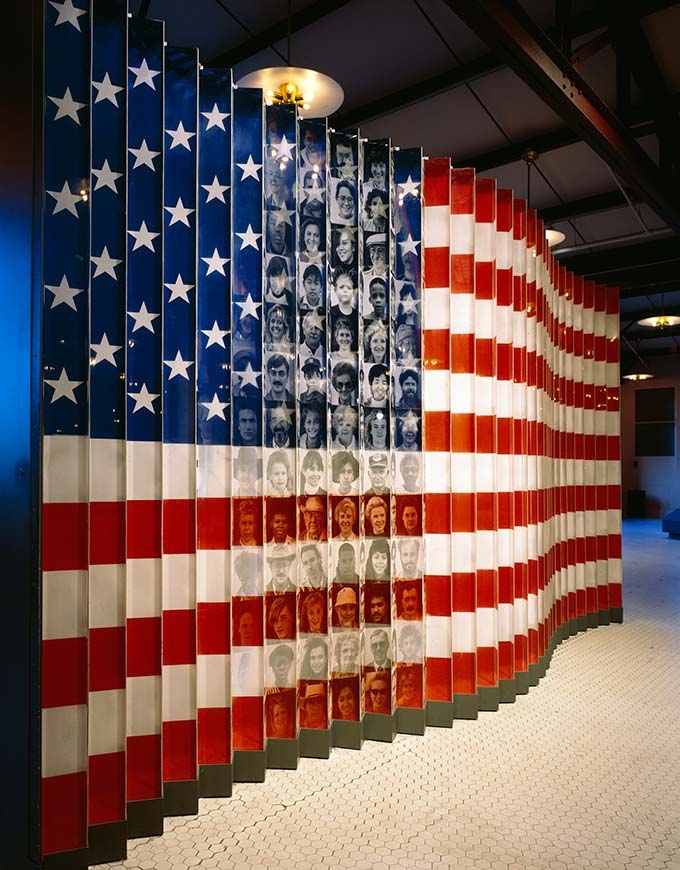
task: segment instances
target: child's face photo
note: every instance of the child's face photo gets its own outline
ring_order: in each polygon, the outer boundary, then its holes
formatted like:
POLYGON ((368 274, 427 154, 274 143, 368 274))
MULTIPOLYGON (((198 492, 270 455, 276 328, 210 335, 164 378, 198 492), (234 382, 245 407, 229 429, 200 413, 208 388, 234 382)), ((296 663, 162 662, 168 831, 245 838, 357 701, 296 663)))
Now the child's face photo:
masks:
POLYGON ((388 387, 388 380, 386 374, 380 374, 373 379, 370 385, 371 392, 374 399, 380 401, 384 400, 386 398, 388 387))
POLYGON ((384 317, 386 305, 386 292, 383 284, 373 283, 369 290, 369 301, 373 308, 374 314, 380 318, 384 317))
POLYGON ((337 297, 339 304, 346 306, 352 303, 354 295, 354 289, 350 277, 343 275, 338 278, 335 287, 337 297))
POLYGON ((288 470, 286 466, 283 462, 275 462, 270 470, 270 482, 273 488, 279 491, 285 490, 288 482, 288 470))

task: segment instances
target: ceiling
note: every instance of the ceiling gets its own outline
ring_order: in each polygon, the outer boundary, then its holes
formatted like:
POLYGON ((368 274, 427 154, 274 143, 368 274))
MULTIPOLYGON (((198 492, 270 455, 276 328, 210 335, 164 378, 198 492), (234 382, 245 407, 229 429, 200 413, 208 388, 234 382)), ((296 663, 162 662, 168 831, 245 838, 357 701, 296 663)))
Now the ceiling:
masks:
POLYGON ((657 0, 553 0, 286 0, 130 0, 133 13, 165 20, 168 44, 199 46, 202 64, 233 67, 235 80, 255 69, 289 64, 314 68, 335 78, 344 89, 345 103, 330 120, 336 129, 360 126, 362 137, 391 139, 396 146, 420 146, 429 157, 450 156, 455 166, 469 166, 526 198, 528 167, 522 156, 530 147, 539 153, 531 174, 530 203, 547 223, 567 235, 559 250, 559 261, 578 274, 621 288, 622 369, 642 361, 653 368, 656 358, 680 351, 680 326, 657 330, 636 325, 639 318, 662 312, 680 315, 680 50, 680 3, 657 0))

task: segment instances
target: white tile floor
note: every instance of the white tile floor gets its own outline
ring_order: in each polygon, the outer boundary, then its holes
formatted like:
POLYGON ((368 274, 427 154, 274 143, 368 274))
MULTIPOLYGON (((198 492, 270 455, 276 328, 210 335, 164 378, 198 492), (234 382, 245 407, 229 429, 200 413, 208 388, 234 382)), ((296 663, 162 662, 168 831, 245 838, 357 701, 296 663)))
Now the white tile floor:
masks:
POLYGON ((199 816, 167 819, 164 837, 131 841, 128 860, 103 867, 154 870, 189 867, 248 870, 340 867, 361 870, 464 868, 492 870, 599 868, 680 868, 680 543, 660 533, 660 521, 627 521, 624 531, 624 624, 598 628, 569 639, 558 648, 542 684, 498 712, 481 714, 478 721, 456 721, 452 730, 429 728, 424 737, 398 735, 393 745, 366 742, 361 752, 335 749, 329 761, 302 759, 298 771, 268 771, 265 784, 236 784, 232 799, 203 799, 199 816))

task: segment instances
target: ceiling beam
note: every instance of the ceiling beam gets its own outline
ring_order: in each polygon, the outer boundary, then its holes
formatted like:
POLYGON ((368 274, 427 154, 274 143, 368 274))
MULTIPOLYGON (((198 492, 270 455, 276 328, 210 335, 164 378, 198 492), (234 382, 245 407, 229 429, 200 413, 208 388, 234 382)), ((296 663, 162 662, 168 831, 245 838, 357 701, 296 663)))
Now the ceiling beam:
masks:
POLYGON ((641 295, 641 288, 646 288, 646 292, 652 293, 679 287, 680 282, 680 239, 676 237, 668 237, 635 244, 560 257, 560 263, 575 273, 602 283, 620 287, 622 296, 630 297, 641 295))
MULTIPOLYGON (((652 316, 657 316, 663 314, 670 316, 680 316, 680 305, 670 306, 663 306, 663 312, 660 310, 654 310, 661 307, 653 305, 647 298, 647 304, 645 308, 637 308, 630 311, 628 310, 620 312, 620 321, 623 323, 636 323, 641 319, 652 316)), ((646 327, 647 331, 653 335, 656 331, 652 328, 646 327)), ((645 327, 640 328, 645 329, 645 327)))
POLYGON ((673 338, 680 336, 680 326, 674 326, 661 329, 646 327, 631 328, 625 330, 625 338, 632 342, 645 342, 673 338))
POLYGON ((532 89, 548 105, 618 174, 625 185, 636 193, 640 200, 646 202, 676 233, 680 233, 680 198, 672 178, 665 177, 630 135, 622 123, 577 73, 555 46, 528 16, 515 0, 446 0, 447 4, 476 34, 490 45, 532 89))
POLYGON ((621 207, 628 205, 627 200, 618 188, 611 191, 586 197, 554 206, 538 210, 538 217, 550 224, 560 221, 621 207))
MULTIPOLYGON (((232 67, 263 50, 286 38, 288 34, 288 19, 285 18, 237 46, 222 53, 206 62, 205 67, 232 67)), ((296 33, 348 4, 352 0, 319 0, 292 14, 290 21, 290 28, 291 34, 296 33)))

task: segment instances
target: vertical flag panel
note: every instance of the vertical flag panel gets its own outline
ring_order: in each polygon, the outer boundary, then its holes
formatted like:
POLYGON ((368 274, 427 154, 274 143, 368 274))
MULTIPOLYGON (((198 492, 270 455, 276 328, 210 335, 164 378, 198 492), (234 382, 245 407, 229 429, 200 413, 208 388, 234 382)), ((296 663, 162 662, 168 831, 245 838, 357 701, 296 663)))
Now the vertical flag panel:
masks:
POLYGON ((455 718, 476 718, 478 711, 477 684, 476 567, 475 459, 476 441, 475 414, 475 228, 475 175, 472 169, 454 169, 451 174, 451 244, 450 320, 451 500, 452 653, 452 681, 455 718))
POLYGON ((619 364, 620 360, 619 317, 619 288, 607 288, 606 313, 607 364, 606 385, 606 415, 608 514, 609 567, 608 576, 610 618, 612 622, 621 622, 623 617, 622 600, 621 481, 620 402, 619 364))
POLYGON ((393 310, 393 400, 398 426, 393 482, 393 516, 396 522, 391 534, 396 541, 400 577, 404 578, 396 587, 396 643, 393 649, 393 659, 396 663, 395 695, 398 732, 424 733, 425 722, 424 701, 424 629, 427 604, 424 558, 422 478, 424 422, 423 415, 423 293, 422 270, 423 248, 422 177, 422 153, 418 148, 396 150, 394 154, 394 225, 396 233, 393 310))
POLYGON ((42 735, 41 830, 44 867, 62 861, 74 867, 87 866, 88 662, 88 301, 90 251, 88 198, 90 129, 90 18, 86 3, 46 5, 45 56, 43 251, 44 285, 42 366, 43 372, 42 639, 41 707, 42 735))
POLYGON ((585 533, 584 449, 584 419, 583 402, 584 398, 583 375, 583 277, 573 276, 573 330, 574 364, 574 495, 575 530, 576 597, 576 610, 577 626, 579 630, 587 629, 586 604, 586 583, 585 564, 586 560, 585 533))
MULTIPOLYGON (((263 234, 263 107, 261 90, 238 88, 233 93, 232 159, 233 163, 232 215, 232 442, 235 446, 232 467, 232 650, 231 665, 232 687, 232 753, 235 781, 263 780, 265 770, 263 674, 264 635, 263 486, 262 314, 263 234)), ((204 258, 208 273, 224 270, 229 258, 217 247, 210 258, 204 258)), ((280 426, 287 433, 291 420, 279 414, 280 426)))
POLYGON ((425 610, 423 647, 425 656, 425 699, 427 703, 427 723, 446 727, 452 724, 451 599, 451 463, 450 346, 449 301, 451 293, 451 167, 449 158, 424 160, 422 189, 423 219, 423 416, 424 425, 423 465, 420 477, 411 476, 408 489, 423 492, 423 522, 425 610))
POLYGON ((594 627, 598 624, 597 579, 597 539, 595 444, 595 317, 594 302, 595 286, 593 281, 585 280, 583 288, 583 349, 584 463, 585 554, 586 560, 586 609, 589 627, 594 627))
MULTIPOLYGON (((214 270, 209 274, 203 260, 219 249, 230 259, 231 217, 231 72, 225 70, 201 69, 199 75, 197 224, 198 244, 196 288, 197 468, 196 540, 197 554, 197 640, 196 655, 197 705, 197 755, 200 796, 225 796, 231 794, 230 633, 231 574, 230 567, 230 504, 231 482, 230 427, 231 388, 230 379, 231 351, 230 270, 214 270)), ((182 285, 182 300, 186 303, 192 288, 182 285)))
POLYGON ((88 808, 90 859, 92 863, 126 856, 125 791, 125 748, 126 726, 125 685, 125 397, 124 369, 125 351, 125 290, 126 188, 123 180, 126 156, 127 3, 122 0, 98 0, 93 5, 91 173, 91 248, 100 251, 106 245, 112 257, 122 263, 113 276, 107 272, 92 279, 90 295, 90 470, 89 477, 90 521, 89 614, 89 749, 88 808))
POLYGON ((594 350, 595 354, 594 377, 595 427, 595 484, 596 530, 597 534, 596 549, 597 566, 596 571, 597 593, 597 607, 600 624, 609 624, 608 551, 608 535, 607 446, 607 320, 606 316, 607 298, 607 288, 602 285, 595 285, 594 296, 594 350))
POLYGON ((128 34, 128 193, 126 377, 127 404, 126 485, 126 613, 127 799, 128 835, 145 836, 162 831, 161 712, 161 439, 161 320, 163 280, 162 254, 158 235, 152 250, 143 245, 136 247, 131 232, 155 222, 160 233, 163 189, 163 48, 164 30, 161 22, 131 19, 128 34))
POLYGON ((163 263, 163 335, 162 342, 163 382, 162 558, 163 610, 162 635, 162 676, 163 720, 162 743, 164 813, 172 815, 197 812, 196 711, 196 582, 195 527, 196 461, 195 438, 195 349, 196 222, 197 92, 198 61, 196 50, 165 48, 164 170, 162 227, 163 263))

